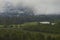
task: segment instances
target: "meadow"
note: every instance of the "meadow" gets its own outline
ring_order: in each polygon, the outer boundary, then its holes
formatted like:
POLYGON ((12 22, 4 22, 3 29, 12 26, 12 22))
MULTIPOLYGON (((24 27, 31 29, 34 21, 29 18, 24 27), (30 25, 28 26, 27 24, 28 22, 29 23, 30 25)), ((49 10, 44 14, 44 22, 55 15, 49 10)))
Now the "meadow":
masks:
POLYGON ((7 25, 9 26, 5 25, 0 25, 0 40, 60 40, 60 23, 56 23, 55 25, 47 24, 43 25, 45 24, 41 24, 38 22, 29 22, 21 24, 15 25, 17 24, 7 25), (8 27, 5 27, 6 26, 8 27))

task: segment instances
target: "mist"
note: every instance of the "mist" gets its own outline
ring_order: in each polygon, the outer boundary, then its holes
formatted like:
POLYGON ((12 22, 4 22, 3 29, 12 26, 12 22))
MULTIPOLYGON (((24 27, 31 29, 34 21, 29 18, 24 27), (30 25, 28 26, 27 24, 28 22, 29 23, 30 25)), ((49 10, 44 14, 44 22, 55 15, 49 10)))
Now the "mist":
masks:
POLYGON ((0 0, 0 12, 4 12, 5 7, 7 4, 5 3, 11 3, 14 7, 22 5, 23 6, 31 7, 33 10, 35 14, 60 14, 60 1, 58 0, 0 0))

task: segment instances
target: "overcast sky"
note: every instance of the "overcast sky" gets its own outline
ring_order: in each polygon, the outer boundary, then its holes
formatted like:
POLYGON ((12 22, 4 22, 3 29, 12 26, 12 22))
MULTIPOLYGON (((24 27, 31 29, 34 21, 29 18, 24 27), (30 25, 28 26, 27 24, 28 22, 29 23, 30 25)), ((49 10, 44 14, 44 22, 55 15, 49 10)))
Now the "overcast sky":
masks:
POLYGON ((60 0, 0 0, 0 11, 2 11, 4 6, 6 2, 10 2, 15 6, 19 4, 23 4, 25 6, 29 6, 30 7, 31 6, 34 10, 36 13, 37 14, 48 14, 57 13, 55 14, 60 13, 60 0))

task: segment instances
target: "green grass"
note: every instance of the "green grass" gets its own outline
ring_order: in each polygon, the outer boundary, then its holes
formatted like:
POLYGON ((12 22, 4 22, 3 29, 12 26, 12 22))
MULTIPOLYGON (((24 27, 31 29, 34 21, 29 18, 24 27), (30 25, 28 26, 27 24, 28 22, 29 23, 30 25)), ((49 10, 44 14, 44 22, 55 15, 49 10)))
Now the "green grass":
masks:
MULTIPOLYGON (((15 24, 10 25, 5 28, 11 28, 13 29, 1 29, 0 30, 0 39, 4 39, 8 40, 6 38, 10 39, 11 40, 16 40, 14 39, 18 40, 60 40, 60 24, 58 23, 55 25, 50 25, 46 24, 48 25, 40 24, 37 22, 27 22, 27 23, 15 25, 15 24), (11 26, 12 26, 13 27, 11 27, 11 26), (22 29, 22 30, 21 31, 21 29, 22 29), (40 38, 41 39, 39 39, 39 38, 40 38)), ((1 27, 4 28, 4 25, 0 25, 0 27, 1 28, 1 27)))
POLYGON ((60 40, 60 34, 52 34, 40 32, 37 32, 27 31, 16 29, 0 29, 0 40, 52 40, 50 39, 54 40, 52 39, 59 40, 60 40))
POLYGON ((22 27, 22 29, 30 31, 43 32, 49 33, 60 34, 60 24, 52 25, 48 24, 50 25, 46 24, 48 25, 40 24, 37 22, 31 22, 29 23, 25 23, 21 25, 22 27))
MULTIPOLYGON (((16 24, 9 25, 5 28, 20 28, 24 30, 31 31, 42 32, 49 33, 60 34, 60 24, 52 25, 48 24, 50 25, 46 24, 46 25, 38 23, 39 22, 26 22, 28 23, 20 24, 16 25, 16 24)), ((4 25, 0 25, 0 29, 1 27, 4 28, 4 25)))

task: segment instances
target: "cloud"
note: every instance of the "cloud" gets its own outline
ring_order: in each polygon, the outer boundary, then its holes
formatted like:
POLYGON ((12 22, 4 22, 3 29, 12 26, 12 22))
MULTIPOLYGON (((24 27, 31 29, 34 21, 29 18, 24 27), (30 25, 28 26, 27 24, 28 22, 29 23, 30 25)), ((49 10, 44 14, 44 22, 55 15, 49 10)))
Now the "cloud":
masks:
POLYGON ((19 5, 28 6, 33 8, 36 14, 46 14, 59 13, 60 11, 60 0, 0 0, 0 7, 1 5, 0 9, 2 9, 3 5, 4 7, 5 2, 10 2, 15 6, 19 5))

